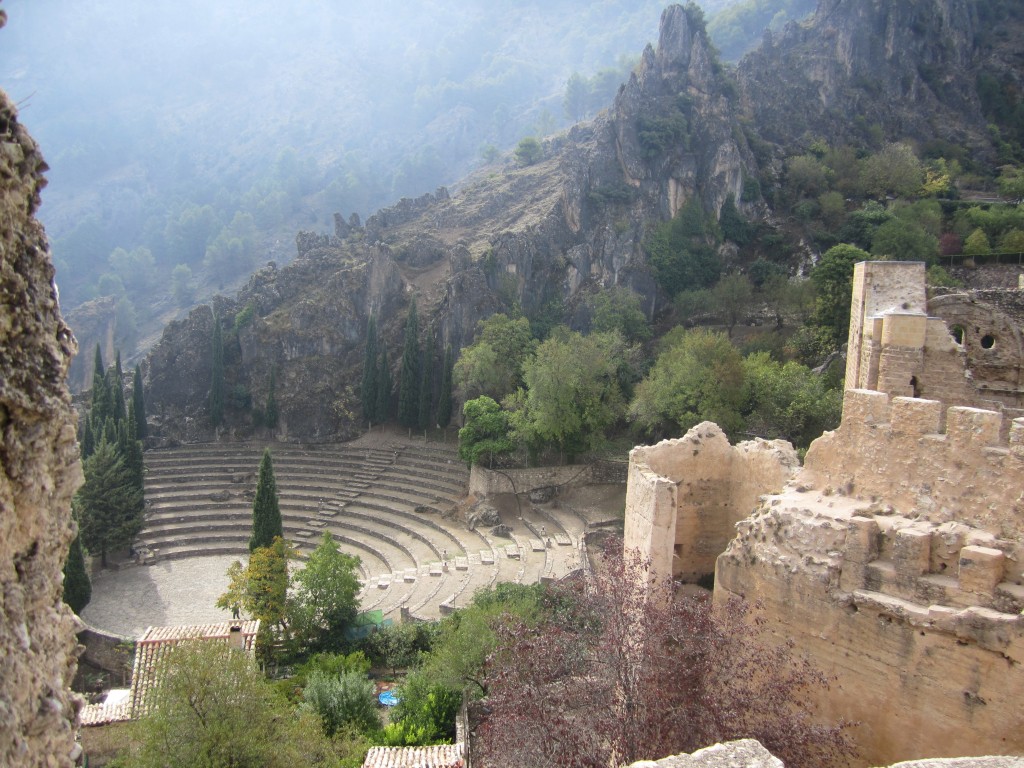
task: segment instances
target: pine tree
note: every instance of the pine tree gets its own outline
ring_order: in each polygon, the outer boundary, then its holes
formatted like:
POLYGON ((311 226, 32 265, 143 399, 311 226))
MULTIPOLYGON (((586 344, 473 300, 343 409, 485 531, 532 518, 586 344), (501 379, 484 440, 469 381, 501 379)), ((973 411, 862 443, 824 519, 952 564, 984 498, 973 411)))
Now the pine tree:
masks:
POLYGON ((275 369, 272 367, 271 369, 265 408, 265 422, 268 428, 276 428, 278 424, 279 414, 276 398, 276 378, 275 369))
POLYGON ((134 411, 136 426, 135 432, 137 439, 144 440, 147 435, 147 426, 144 400, 143 385, 140 367, 136 365, 134 371, 132 398, 132 404, 134 407, 134 411))
POLYGON ((91 583, 85 565, 81 542, 81 535, 77 533, 71 544, 63 569, 63 600, 76 614, 80 614, 89 602, 91 598, 91 583))
POLYGON ((413 428, 418 427, 419 413, 420 352, 418 336, 418 321, 415 301, 412 300, 406 322, 399 389, 398 420, 402 426, 413 428))
POLYGON ((418 419, 418 428, 425 431, 430 425, 430 419, 432 404, 434 335, 429 333, 423 351, 421 366, 421 376, 419 390, 418 419))
MULTIPOLYGON (((103 438, 96 446, 92 455, 83 465, 85 480, 75 499, 78 513, 82 541, 91 552, 100 554, 102 566, 107 566, 107 554, 110 550, 129 545, 142 526, 143 495, 114 445, 103 438)), ((112 424, 113 420, 109 418, 107 424, 112 424)))
POLYGON ((275 537, 283 537, 283 526, 270 449, 266 448, 260 465, 253 507, 253 526, 249 546, 250 553, 258 548, 267 548, 271 546, 275 537))
POLYGON ((377 422, 382 423, 387 422, 391 415, 391 403, 392 381, 386 346, 382 345, 380 351, 380 363, 378 375, 377 394, 375 409, 375 417, 377 422))
POLYGON ((223 349, 221 328, 219 318, 215 314, 212 337, 212 365, 211 388, 209 402, 211 424, 215 427, 219 426, 223 420, 224 390, 223 349))
POLYGON ((439 427, 447 427, 450 423, 452 412, 452 385, 453 353, 451 345, 446 345, 437 411, 437 422, 439 427))
POLYGON ((376 323, 376 318, 372 314, 368 321, 361 387, 361 401, 363 416, 370 422, 374 421, 376 417, 379 381, 378 350, 376 323))

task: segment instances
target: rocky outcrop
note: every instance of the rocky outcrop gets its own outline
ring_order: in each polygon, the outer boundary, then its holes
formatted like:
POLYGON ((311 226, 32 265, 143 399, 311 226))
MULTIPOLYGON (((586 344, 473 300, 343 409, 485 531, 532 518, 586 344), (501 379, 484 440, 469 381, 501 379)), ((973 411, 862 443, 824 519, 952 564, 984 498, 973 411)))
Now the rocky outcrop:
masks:
MULTIPOLYGON (((944 140, 968 146, 977 151, 991 151, 991 140, 974 86, 980 67, 1013 70, 992 39, 992 19, 979 19, 979 4, 964 0, 928 0, 912 2, 821 0, 814 16, 802 23, 791 23, 777 36, 768 35, 760 49, 745 57, 738 69, 745 105, 761 137, 784 146, 800 143, 807 145, 816 138, 855 143, 867 139, 872 129, 890 140, 944 140)), ((986 11, 993 14, 1001 4, 1018 17, 1020 12, 996 1, 986 11)))
POLYGON ((359 428, 358 387, 367 321, 374 313, 397 373, 403 319, 410 299, 415 296, 425 334, 435 334, 438 359, 447 343, 457 350, 471 341, 479 320, 517 305, 531 318, 562 306, 568 317, 593 285, 627 285, 640 292, 651 315, 663 303, 641 247, 649 226, 670 217, 694 196, 709 213, 716 214, 727 194, 737 194, 752 162, 741 135, 732 130, 735 114, 703 28, 679 5, 665 11, 658 48, 646 51, 643 64, 621 90, 611 111, 545 144, 545 158, 535 165, 469 180, 454 197, 445 188, 378 212, 364 223, 336 216, 334 235, 299 234, 296 261, 281 269, 261 269, 234 299, 222 299, 169 326, 147 364, 147 401, 159 418, 165 439, 190 440, 211 438, 207 414, 213 309, 224 325, 226 382, 229 395, 227 435, 244 436, 252 420, 242 403, 255 407, 265 399, 270 371, 275 369, 281 418, 277 437, 308 440, 345 438, 359 428), (234 327, 250 306, 252 319, 234 327))
POLYGON ((74 531, 70 509, 71 497, 81 480, 74 416, 65 379, 76 344, 60 314, 45 234, 34 216, 46 166, 34 142, 18 121, 16 111, 4 92, 0 92, 0 307, 0 478, 0 764, 7 766, 71 766, 80 751, 74 744, 74 729, 79 702, 69 689, 77 664, 75 632, 78 623, 62 600, 62 566, 74 531))

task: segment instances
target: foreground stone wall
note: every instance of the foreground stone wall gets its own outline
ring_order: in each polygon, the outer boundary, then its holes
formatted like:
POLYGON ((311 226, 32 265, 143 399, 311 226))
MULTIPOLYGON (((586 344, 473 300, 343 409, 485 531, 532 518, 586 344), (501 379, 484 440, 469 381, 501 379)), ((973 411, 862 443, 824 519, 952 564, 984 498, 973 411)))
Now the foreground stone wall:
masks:
POLYGON ((735 534, 735 524, 751 513, 761 494, 780 491, 798 467, 798 459, 791 445, 783 441, 754 440, 731 446, 720 427, 705 421, 691 429, 683 438, 635 448, 631 451, 627 488, 624 542, 627 549, 637 550, 650 560, 653 572, 685 581, 694 581, 714 571, 716 559, 735 534))
POLYGON ((62 566, 73 532, 70 510, 71 497, 81 480, 74 416, 64 378, 75 349, 75 341, 61 318, 44 231, 34 217, 46 167, 32 139, 17 120, 15 109, 5 94, 0 92, 0 387, 0 657, 0 766, 70 766, 77 755, 73 729, 79 703, 69 690, 76 666, 75 617, 62 601, 62 566))

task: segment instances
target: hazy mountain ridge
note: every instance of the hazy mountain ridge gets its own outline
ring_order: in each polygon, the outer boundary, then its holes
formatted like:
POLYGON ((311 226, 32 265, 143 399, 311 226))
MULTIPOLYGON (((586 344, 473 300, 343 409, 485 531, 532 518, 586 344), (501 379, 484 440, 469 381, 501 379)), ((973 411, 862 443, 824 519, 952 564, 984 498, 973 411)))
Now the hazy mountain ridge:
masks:
MULTIPOLYGON (((299 256, 291 266, 260 271, 234 300, 218 300, 216 310, 227 328, 250 303, 254 310, 226 358, 228 382, 256 404, 265 396, 270 369, 276 369, 283 436, 313 440, 349 436, 359 430, 357 387, 366 321, 375 312, 395 366, 404 311, 411 296, 417 297, 422 325, 457 350, 470 341, 477 320, 516 305, 531 319, 554 311, 575 326, 585 326, 587 318, 576 311, 583 297, 596 286, 627 285, 640 293, 651 318, 665 305, 642 248, 649 231, 695 196, 705 211, 717 214, 730 194, 748 218, 770 222, 774 214, 763 198, 743 199, 747 177, 769 177, 777 158, 800 150, 811 137, 837 140, 830 132, 836 118, 829 106, 854 102, 876 121, 870 130, 892 139, 908 137, 906 121, 920 95, 922 110, 948 117, 959 95, 943 100, 912 82, 898 107, 871 102, 872 91, 850 80, 860 71, 874 70, 883 83, 904 83, 912 60, 885 55, 877 45, 850 45, 837 67, 807 68, 808 57, 839 39, 862 40, 890 15, 881 3, 849 4, 825 0, 813 20, 794 28, 743 62, 734 76, 716 62, 701 24, 679 5, 663 14, 658 49, 649 48, 608 112, 545 143, 545 158, 534 166, 489 168, 467 179, 454 196, 442 191, 382 211, 357 228, 342 220, 334 236, 299 235, 299 256), (789 107, 791 122, 773 116, 775 100, 789 107), (771 89, 764 87, 766 61, 777 67, 771 89), (757 156, 747 144, 750 136, 757 142, 757 156), (762 136, 757 116, 767 116, 762 136)), ((186 321, 169 326, 149 363, 150 402, 161 403, 167 439, 208 438, 202 394, 210 372, 202 351, 213 317, 208 307, 199 309, 186 321), (179 355, 187 349, 195 365, 182 365, 179 355)), ((985 152, 984 117, 973 109, 957 127, 917 120, 909 137, 922 142, 958 135, 971 136, 985 152)), ((943 40, 944 60, 972 61, 974 40, 963 34, 932 38, 942 27, 914 31, 924 47, 943 40)), ((968 0, 932 0, 950 18, 964 18, 974 5, 968 0)), ((228 431, 242 436, 253 429, 243 407, 230 417, 228 431)), ((894 29, 891 39, 899 46, 904 29, 894 29)))

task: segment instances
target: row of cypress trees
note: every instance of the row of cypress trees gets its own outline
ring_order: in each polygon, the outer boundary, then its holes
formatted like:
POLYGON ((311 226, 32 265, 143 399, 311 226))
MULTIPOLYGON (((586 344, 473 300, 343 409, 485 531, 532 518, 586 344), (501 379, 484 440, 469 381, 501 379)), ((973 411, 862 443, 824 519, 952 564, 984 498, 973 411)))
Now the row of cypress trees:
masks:
MULTIPOLYGON (((421 348, 416 302, 412 301, 406 321, 399 384, 397 418, 401 426, 424 430, 430 427, 433 416, 438 426, 448 426, 452 413, 452 381, 453 353, 450 345, 445 346, 439 391, 436 401, 433 395, 436 340, 433 328, 428 332, 425 343, 421 348)), ((368 321, 361 390, 361 403, 364 417, 370 424, 387 422, 392 416, 392 398, 393 384, 386 345, 378 334, 376 317, 372 315, 368 321)))
POLYGON ((91 588, 85 566, 83 548, 100 557, 103 566, 107 566, 107 555, 111 550, 130 545, 143 524, 143 461, 141 440, 146 436, 145 405, 140 367, 135 366, 131 399, 126 402, 124 394, 124 378, 119 351, 114 364, 109 369, 104 366, 101 349, 96 346, 90 406, 81 424, 79 440, 83 463, 84 483, 73 499, 72 508, 79 531, 71 546, 65 565, 64 600, 78 613, 87 605, 91 596, 91 588))

